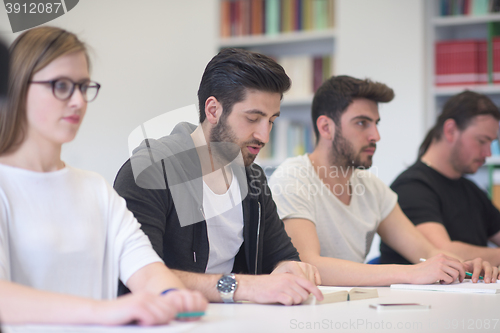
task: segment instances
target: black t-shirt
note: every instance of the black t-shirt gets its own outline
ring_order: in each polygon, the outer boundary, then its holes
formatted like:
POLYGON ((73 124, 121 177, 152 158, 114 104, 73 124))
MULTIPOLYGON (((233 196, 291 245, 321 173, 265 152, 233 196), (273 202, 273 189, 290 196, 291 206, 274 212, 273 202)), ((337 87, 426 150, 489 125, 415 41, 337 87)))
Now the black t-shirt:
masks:
MULTIPOLYGON (((398 201, 403 211, 410 220, 416 225, 427 222, 437 222, 442 224, 446 229, 451 239, 479 246, 486 246, 489 238, 500 231, 500 213, 493 205, 485 193, 471 181, 465 178, 453 179, 448 178, 420 161, 417 162, 401 174, 400 174, 390 187, 398 194, 398 201)), ((382 241, 380 246, 381 258, 381 263, 388 264, 408 264, 410 263, 382 241)))

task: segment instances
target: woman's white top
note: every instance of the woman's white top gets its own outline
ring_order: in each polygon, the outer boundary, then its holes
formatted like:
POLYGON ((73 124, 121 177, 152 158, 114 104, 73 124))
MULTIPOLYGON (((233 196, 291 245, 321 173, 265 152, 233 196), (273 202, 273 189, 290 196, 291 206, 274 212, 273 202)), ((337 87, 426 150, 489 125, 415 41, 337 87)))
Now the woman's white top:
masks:
POLYGON ((116 299, 119 278, 126 284, 133 273, 145 265, 162 261, 152 248, 148 238, 140 229, 140 225, 126 206, 125 202, 99 174, 67 166, 59 171, 42 173, 8 166, 0 164, 0 278, 37 289, 99 299, 116 299))

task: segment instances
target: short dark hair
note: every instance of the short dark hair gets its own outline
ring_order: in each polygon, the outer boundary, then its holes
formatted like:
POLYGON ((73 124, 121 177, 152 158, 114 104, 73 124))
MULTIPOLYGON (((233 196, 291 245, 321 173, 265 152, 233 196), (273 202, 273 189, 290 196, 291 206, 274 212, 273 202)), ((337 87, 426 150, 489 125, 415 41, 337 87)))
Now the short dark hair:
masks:
POLYGON ((394 97, 394 91, 386 85, 382 83, 372 81, 368 79, 363 80, 344 75, 342 76, 333 76, 322 84, 314 95, 311 114, 314 131, 318 142, 319 140, 319 133, 316 122, 321 115, 326 115, 334 121, 337 127, 340 127, 340 120, 341 116, 352 102, 357 98, 365 98, 377 102, 390 102, 394 97))
POLYGON ((269 57, 261 54, 241 49, 230 48, 222 50, 210 61, 206 67, 202 77, 198 92, 200 123, 204 121, 206 117, 205 112, 205 102, 210 96, 214 96, 221 104, 224 110, 223 117, 227 117, 232 109, 233 105, 244 100, 247 89, 255 89, 261 91, 284 94, 290 87, 290 79, 285 72, 282 66, 269 57))
POLYGON ((438 118, 435 125, 430 129, 421 145, 419 149, 418 158, 421 158, 426 152, 433 140, 439 141, 443 133, 443 127, 446 120, 453 119, 460 131, 465 130, 475 118, 480 115, 490 115, 497 120, 500 120, 500 112, 498 108, 488 96, 467 90, 454 96, 453 96, 446 102, 441 113, 438 118))

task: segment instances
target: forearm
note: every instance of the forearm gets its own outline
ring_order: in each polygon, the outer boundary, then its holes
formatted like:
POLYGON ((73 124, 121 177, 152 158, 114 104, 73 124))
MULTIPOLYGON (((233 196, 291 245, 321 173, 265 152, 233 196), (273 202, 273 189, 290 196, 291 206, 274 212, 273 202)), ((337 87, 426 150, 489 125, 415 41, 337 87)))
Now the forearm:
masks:
POLYGON ((495 248, 483 247, 469 244, 458 241, 452 241, 442 246, 441 249, 451 252, 459 256, 465 260, 471 260, 477 258, 481 258, 486 261, 490 262, 494 266, 500 266, 500 248, 495 248))
POLYGON ((74 296, 53 293, 42 291, 5 281, 0 281, 0 317, 3 323, 12 324, 34 323, 57 324, 94 324, 99 322, 98 313, 96 309, 98 302, 90 299, 86 299, 74 296))
POLYGON ((318 256, 315 259, 303 260, 317 267, 320 273, 322 285, 343 286, 386 286, 395 283, 411 283, 411 276, 410 272, 411 265, 368 265, 345 260, 318 256))
MULTIPOLYGON (((201 292, 210 302, 223 302, 216 287, 218 280, 221 278, 222 274, 209 274, 188 272, 179 270, 172 270, 186 286, 187 288, 201 292)), ((236 274, 236 280, 238 283, 234 296, 234 301, 247 301, 252 299, 259 291, 255 289, 258 288, 258 277, 267 276, 263 275, 256 276, 252 275, 236 274)))
POLYGON ((186 288, 177 275, 173 273, 173 271, 169 269, 161 262, 157 262, 144 266, 132 275, 127 282, 127 287, 133 292, 143 291, 155 294, 159 294, 164 290, 172 288, 182 289, 186 288))
POLYGON ((385 240, 383 236, 381 239, 387 243, 401 255, 410 262, 414 264, 419 263, 421 258, 426 259, 430 258, 440 253, 446 254, 446 255, 457 259, 463 262, 463 257, 459 254, 443 248, 437 248, 423 235, 415 228, 411 228, 404 236, 397 239, 385 240))
POLYGON ((222 301, 216 288, 216 284, 223 274, 212 274, 196 273, 173 269, 172 271, 183 283, 187 288, 192 290, 196 290, 200 292, 211 302, 220 302, 222 301))

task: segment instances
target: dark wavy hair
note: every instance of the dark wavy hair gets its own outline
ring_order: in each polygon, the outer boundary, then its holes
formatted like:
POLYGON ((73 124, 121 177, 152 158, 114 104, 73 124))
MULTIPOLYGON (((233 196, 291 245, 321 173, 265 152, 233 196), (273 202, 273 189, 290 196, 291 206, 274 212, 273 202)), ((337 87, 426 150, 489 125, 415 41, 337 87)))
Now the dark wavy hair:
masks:
POLYGON ((453 119, 458 127, 461 131, 465 130, 470 124, 476 116, 483 115, 492 115, 496 120, 500 120, 500 112, 498 108, 488 96, 467 90, 459 94, 452 96, 445 104, 441 113, 438 118, 436 123, 429 131, 423 141, 419 149, 418 156, 419 160, 424 155, 433 141, 439 141, 443 133, 443 127, 446 120, 453 119))
POLYGON ((386 85, 382 83, 372 81, 368 79, 363 80, 343 75, 345 76, 333 76, 322 84, 314 95, 311 114, 314 131, 318 142, 319 138, 319 133, 316 122, 321 115, 326 115, 335 122, 336 126, 340 125, 339 121, 342 115, 353 101, 353 99, 360 98, 365 98, 373 101, 377 103, 382 102, 390 102, 394 97, 394 91, 386 85))
POLYGON ((223 117, 227 117, 232 110, 233 105, 244 100, 247 89, 253 89, 266 92, 279 93, 282 95, 290 88, 291 83, 282 66, 269 57, 261 54, 241 49, 229 48, 220 51, 215 57, 213 57, 206 67, 202 77, 198 92, 199 110, 199 118, 201 124, 205 119, 205 102, 210 96, 214 96, 221 104, 224 110, 223 117))

